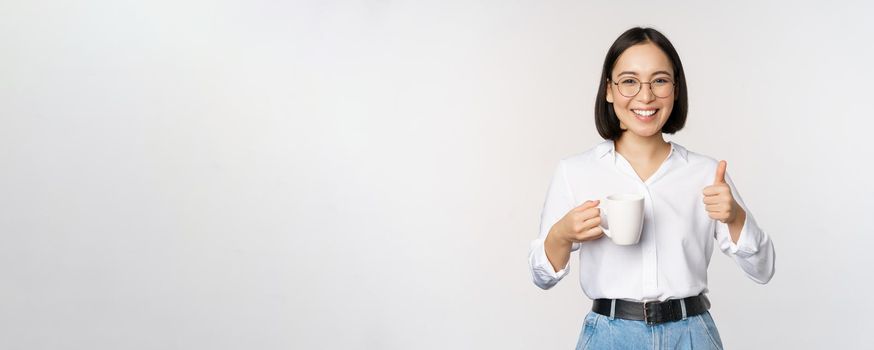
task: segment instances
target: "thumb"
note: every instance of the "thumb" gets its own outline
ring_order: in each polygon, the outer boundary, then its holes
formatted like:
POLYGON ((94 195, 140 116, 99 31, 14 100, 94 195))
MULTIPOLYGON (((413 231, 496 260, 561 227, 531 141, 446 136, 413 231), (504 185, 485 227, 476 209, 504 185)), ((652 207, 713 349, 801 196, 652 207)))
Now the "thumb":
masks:
POLYGON ((718 165, 714 182, 714 184, 722 184, 726 182, 725 179, 725 175, 727 164, 726 160, 721 160, 718 165))

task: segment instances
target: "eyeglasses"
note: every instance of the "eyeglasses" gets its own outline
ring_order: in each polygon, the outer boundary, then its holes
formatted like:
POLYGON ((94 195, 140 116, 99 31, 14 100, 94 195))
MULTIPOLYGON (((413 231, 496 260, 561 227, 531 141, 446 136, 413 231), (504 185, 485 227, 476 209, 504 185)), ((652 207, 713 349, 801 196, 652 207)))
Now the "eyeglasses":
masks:
POLYGON ((613 84, 618 86, 619 93, 626 97, 634 97, 640 92, 642 84, 650 84, 650 89, 655 96, 661 98, 667 97, 671 95, 673 91, 675 83, 668 78, 657 78, 649 82, 641 82, 637 79, 632 77, 626 77, 617 82, 613 81, 613 84))

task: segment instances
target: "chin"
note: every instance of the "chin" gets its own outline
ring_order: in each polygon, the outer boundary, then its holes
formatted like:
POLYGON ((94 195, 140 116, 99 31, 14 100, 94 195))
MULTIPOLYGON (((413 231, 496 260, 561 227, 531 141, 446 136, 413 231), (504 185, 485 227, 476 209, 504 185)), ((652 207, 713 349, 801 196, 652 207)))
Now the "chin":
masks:
POLYGON ((625 131, 626 132, 632 133, 640 137, 651 137, 655 135, 660 135, 661 133, 661 129, 657 130, 636 130, 630 129, 625 131))

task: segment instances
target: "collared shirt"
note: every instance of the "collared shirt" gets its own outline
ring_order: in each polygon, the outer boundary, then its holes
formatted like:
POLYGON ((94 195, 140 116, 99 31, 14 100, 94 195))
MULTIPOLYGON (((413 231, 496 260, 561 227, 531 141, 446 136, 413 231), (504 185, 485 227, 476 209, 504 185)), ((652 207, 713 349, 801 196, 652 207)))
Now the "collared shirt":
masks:
POLYGON ((727 173, 725 179, 731 188, 733 197, 746 213, 746 218, 737 243, 732 242, 727 224, 710 218, 703 202, 703 189, 713 184, 718 163, 715 159, 689 151, 671 141, 671 152, 656 172, 645 181, 641 180, 627 160, 616 152, 613 141, 608 140, 585 152, 561 160, 552 179, 541 216, 540 235, 530 244, 529 263, 534 283, 542 289, 550 289, 569 273, 570 263, 556 272, 545 254, 544 241, 552 226, 573 208, 588 200, 603 199, 612 194, 635 193, 644 196, 644 223, 639 244, 624 246, 615 244, 606 236, 596 240, 572 244, 572 251, 579 254, 580 285, 590 299, 603 298, 648 301, 681 298, 707 293, 707 270, 715 242, 723 253, 732 258, 748 277, 757 283, 766 284, 774 274, 775 253, 771 238, 761 230, 727 173))

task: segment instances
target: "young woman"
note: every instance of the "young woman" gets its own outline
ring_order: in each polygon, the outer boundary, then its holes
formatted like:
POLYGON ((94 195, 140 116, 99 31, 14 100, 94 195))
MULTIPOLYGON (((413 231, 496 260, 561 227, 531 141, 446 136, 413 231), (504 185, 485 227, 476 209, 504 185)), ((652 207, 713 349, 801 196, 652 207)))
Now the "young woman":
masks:
POLYGON ((664 141, 663 133, 673 134, 684 127, 688 105, 685 76, 679 56, 665 36, 651 28, 632 28, 621 35, 610 48, 605 58, 595 109, 595 120, 598 132, 605 140, 588 151, 563 159, 555 171, 542 212, 540 234, 531 244, 529 262, 535 285, 548 290, 568 274, 570 253, 579 252, 581 288, 593 302, 592 311, 586 316, 577 349, 723 349, 721 339, 708 310, 707 268, 715 244, 755 282, 765 284, 773 277, 775 254, 771 239, 757 225, 726 172, 726 163, 688 150, 676 143, 664 141), (603 235, 599 200, 610 194, 635 193, 644 197, 644 221, 639 243, 632 245, 617 245, 603 235))

